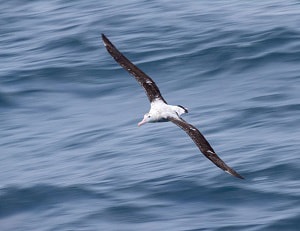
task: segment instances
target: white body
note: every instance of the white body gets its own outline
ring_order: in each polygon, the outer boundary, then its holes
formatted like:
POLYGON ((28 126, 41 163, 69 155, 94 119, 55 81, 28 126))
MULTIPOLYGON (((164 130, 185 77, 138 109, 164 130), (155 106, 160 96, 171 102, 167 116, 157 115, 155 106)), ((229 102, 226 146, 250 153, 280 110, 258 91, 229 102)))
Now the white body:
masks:
POLYGON ((180 116, 188 111, 179 106, 175 106, 166 104, 166 103, 159 99, 156 100, 152 102, 151 103, 151 107, 149 112, 145 114, 143 120, 137 125, 140 126, 146 123, 163 122, 167 122, 169 117, 178 118, 180 118, 180 116))

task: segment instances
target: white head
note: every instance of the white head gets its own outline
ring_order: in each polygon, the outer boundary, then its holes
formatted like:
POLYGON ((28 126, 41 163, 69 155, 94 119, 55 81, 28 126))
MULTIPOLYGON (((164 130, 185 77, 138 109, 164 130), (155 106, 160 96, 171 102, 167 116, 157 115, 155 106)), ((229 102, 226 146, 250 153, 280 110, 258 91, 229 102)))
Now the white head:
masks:
POLYGON ((143 120, 137 124, 139 125, 137 126, 140 126, 146 123, 150 122, 150 123, 155 121, 155 120, 151 114, 150 113, 146 113, 144 116, 143 120))

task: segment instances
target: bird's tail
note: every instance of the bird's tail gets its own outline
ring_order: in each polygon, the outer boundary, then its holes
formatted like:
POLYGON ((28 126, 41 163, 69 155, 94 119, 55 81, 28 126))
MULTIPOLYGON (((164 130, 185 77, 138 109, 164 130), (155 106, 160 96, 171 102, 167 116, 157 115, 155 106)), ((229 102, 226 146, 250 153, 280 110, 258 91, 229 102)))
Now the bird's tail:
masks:
POLYGON ((188 113, 188 109, 180 105, 174 106, 175 108, 175 110, 179 116, 185 113, 188 113))

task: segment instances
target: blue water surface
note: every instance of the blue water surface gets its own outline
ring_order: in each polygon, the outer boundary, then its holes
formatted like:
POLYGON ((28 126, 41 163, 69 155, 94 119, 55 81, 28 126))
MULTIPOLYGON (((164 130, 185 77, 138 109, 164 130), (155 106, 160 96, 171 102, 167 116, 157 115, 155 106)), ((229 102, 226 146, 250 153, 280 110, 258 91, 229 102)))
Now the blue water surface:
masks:
POLYGON ((101 230, 156 230, 277 231, 299 230, 300 220, 300 2, 295 0, 239 1, 235 0, 215 1, 173 1, 169 0, 155 1, 137 0, 85 1, 39 0, 29 1, 14 0, 1 2, 0 27, 0 149, 0 231, 101 230), (222 159, 247 179, 237 179, 223 172, 202 155, 189 137, 173 123, 148 124, 138 128, 137 124, 149 109, 149 103, 142 88, 107 53, 101 40, 101 33, 105 33, 123 53, 155 80, 168 103, 184 105, 191 112, 183 118, 198 127, 222 159))

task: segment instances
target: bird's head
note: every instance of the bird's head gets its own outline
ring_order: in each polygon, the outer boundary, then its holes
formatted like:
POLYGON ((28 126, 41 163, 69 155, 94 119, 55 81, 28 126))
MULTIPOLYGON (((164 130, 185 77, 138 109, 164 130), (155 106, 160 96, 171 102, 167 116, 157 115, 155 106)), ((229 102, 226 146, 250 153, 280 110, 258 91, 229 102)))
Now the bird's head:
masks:
POLYGON ((154 121, 154 120, 153 116, 149 113, 146 113, 143 118, 143 120, 138 123, 138 126, 140 126, 146 123, 150 122, 150 123, 154 121))

